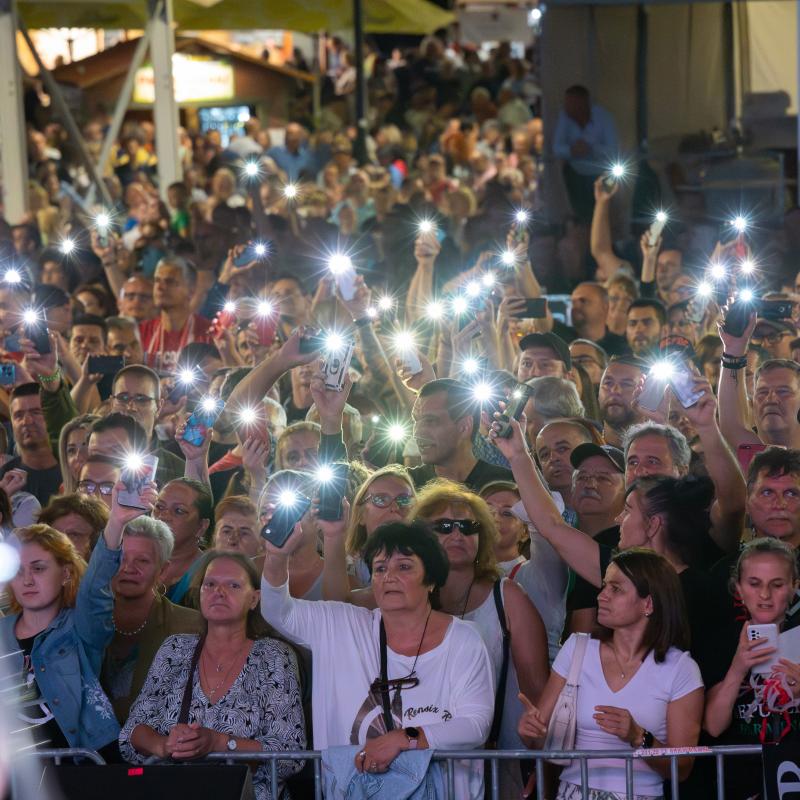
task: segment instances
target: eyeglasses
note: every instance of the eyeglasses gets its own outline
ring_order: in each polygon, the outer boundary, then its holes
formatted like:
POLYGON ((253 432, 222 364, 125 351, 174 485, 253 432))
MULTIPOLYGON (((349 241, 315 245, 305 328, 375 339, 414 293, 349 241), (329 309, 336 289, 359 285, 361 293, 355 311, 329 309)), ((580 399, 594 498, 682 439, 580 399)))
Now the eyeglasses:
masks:
POLYGON ((596 359, 590 356, 572 356, 572 363, 580 365, 585 367, 591 364, 594 364, 602 368, 603 368, 603 364, 596 359))
POLYGON ((456 527, 463 535, 468 536, 478 534, 481 528, 480 522, 468 519, 451 519, 443 518, 433 521, 431 524, 433 530, 441 534, 450 535, 456 527))
POLYGON ((155 398, 144 394, 138 394, 132 395, 124 391, 123 393, 112 395, 112 400, 116 403, 123 406, 127 406, 133 403, 140 407, 145 407, 156 400, 155 398))
POLYGON ((113 488, 115 484, 112 482, 103 482, 99 483, 89 480, 82 480, 77 484, 77 488, 80 493, 85 494, 92 495, 98 492, 102 495, 107 496, 111 495, 113 488))
POLYGON ((791 335, 789 332, 780 332, 782 333, 777 333, 766 335, 762 337, 751 337, 751 344, 758 346, 762 345, 765 342, 771 345, 776 345, 784 338, 791 335))
POLYGON ((371 691, 378 696, 384 692, 388 692, 393 689, 399 691, 406 689, 412 689, 419 685, 420 681, 415 672, 413 672, 403 678, 390 679, 383 681, 379 678, 375 679, 371 686, 371 691))
POLYGON ((389 508, 393 503, 397 504, 398 508, 407 508, 413 503, 414 497, 410 494, 406 493, 395 496, 387 493, 379 493, 375 494, 369 494, 362 499, 361 504, 369 502, 375 507, 380 508, 389 508))

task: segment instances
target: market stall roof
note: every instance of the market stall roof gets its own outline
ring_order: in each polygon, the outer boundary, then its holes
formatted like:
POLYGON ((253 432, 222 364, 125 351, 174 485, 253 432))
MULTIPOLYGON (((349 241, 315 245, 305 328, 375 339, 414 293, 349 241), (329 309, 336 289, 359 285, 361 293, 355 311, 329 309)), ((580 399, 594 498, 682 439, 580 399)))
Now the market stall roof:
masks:
MULTIPOLYGON (((309 32, 353 29, 352 0, 258 0, 251 2, 236 0, 174 0, 174 17, 180 30, 228 30, 281 29, 309 32)), ((148 3, 144 0, 22 0, 19 4, 19 14, 29 28, 78 27, 113 29, 119 28, 143 29, 148 15, 148 3)), ((454 22, 454 15, 425 0, 364 0, 365 30, 370 33, 426 34, 454 22)))

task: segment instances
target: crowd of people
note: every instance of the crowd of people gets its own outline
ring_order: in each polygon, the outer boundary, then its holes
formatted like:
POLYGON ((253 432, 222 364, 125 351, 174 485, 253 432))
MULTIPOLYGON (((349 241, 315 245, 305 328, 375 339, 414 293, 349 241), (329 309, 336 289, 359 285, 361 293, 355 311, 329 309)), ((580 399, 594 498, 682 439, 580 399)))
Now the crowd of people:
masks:
MULTIPOLYGON (((86 208, 79 201, 80 170, 60 153, 58 122, 29 129, 32 214, 26 222, 0 227, 0 513, 3 538, 17 549, 19 568, 5 589, 0 627, 9 679, 24 690, 13 711, 36 746, 91 748, 110 761, 200 760, 210 753, 324 750, 330 794, 380 773, 387 791, 444 790, 429 755, 435 750, 542 748, 563 687, 578 675, 576 749, 610 750, 777 742, 797 738, 800 677, 798 553, 800 549, 800 211, 790 210, 780 226, 710 221, 689 197, 675 195, 668 221, 636 220, 623 240, 612 237, 611 217, 627 203, 623 176, 608 171, 613 124, 581 86, 568 90, 557 142, 576 216, 555 227, 543 210, 540 166, 544 145, 526 65, 502 47, 484 64, 432 41, 375 67, 367 164, 354 161, 354 131, 310 131, 293 121, 276 147, 255 118, 224 147, 216 133, 182 132, 183 181, 158 190, 151 125, 127 124, 105 182, 115 205, 86 208)), ((627 796, 624 760, 590 760, 586 795, 578 762, 546 770, 546 797, 605 800, 627 796)), ((725 763, 725 798, 753 798, 763 792, 760 761, 738 757, 725 763)), ((681 797, 713 797, 716 776, 710 762, 685 756, 678 763, 681 797)), ((634 761, 635 798, 662 798, 670 762, 655 757, 634 761)), ((278 765, 279 796, 309 797, 309 764, 287 758, 278 765)), ((502 762, 501 798, 532 791, 533 763, 502 762)), ((484 797, 483 763, 477 760, 455 765, 456 797, 484 797)), ((252 767, 257 798, 273 797, 268 764, 252 767)))

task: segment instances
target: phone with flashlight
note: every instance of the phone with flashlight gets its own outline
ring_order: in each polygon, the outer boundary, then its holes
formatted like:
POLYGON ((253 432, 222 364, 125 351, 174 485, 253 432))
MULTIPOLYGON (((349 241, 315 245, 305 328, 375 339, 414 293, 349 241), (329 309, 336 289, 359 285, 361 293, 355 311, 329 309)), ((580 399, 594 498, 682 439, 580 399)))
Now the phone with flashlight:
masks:
POLYGON ((150 508, 142 502, 140 495, 146 484, 155 481, 158 462, 158 457, 148 454, 141 457, 141 463, 138 467, 130 466, 123 467, 121 474, 121 479, 126 488, 118 493, 118 505, 145 510, 150 508))
POLYGON ((51 347, 48 329, 42 324, 36 324, 32 325, 24 325, 25 336, 30 339, 37 353, 43 355, 51 353, 51 347))
POLYGON ((748 625, 747 634, 748 641, 753 642, 758 642, 759 646, 755 648, 756 652, 762 649, 773 648, 775 651, 770 659, 762 663, 755 665, 751 668, 751 672, 758 674, 767 675, 771 673, 781 657, 779 650, 778 633, 778 629, 776 624, 762 624, 748 625))
POLYGON ((318 494, 319 503, 318 508, 318 518, 327 521, 337 521, 341 519, 343 514, 343 507, 342 500, 345 494, 349 467, 348 463, 336 462, 326 466, 330 473, 325 480, 320 480, 318 494))
POLYGON ((252 321, 258 338, 259 345, 269 347, 273 345, 278 335, 278 318, 276 314, 273 313, 269 314, 256 314, 252 321))
POLYGON ((354 350, 354 343, 351 341, 346 341, 340 347, 326 353, 322 367, 322 371, 324 375, 324 385, 326 389, 338 392, 342 390, 350 365, 354 350))
POLYGON ((293 504, 278 504, 269 521, 262 527, 261 536, 277 548, 282 548, 290 537, 295 526, 311 507, 311 500, 305 496, 299 495, 293 504))
POLYGON ((188 443, 198 447, 202 446, 208 431, 214 424, 220 415, 224 406, 221 401, 217 401, 212 408, 204 407, 204 403, 201 403, 191 414, 186 423, 186 428, 181 438, 188 443))
POLYGON ((300 338, 299 347, 299 352, 303 354, 308 354, 321 351, 325 348, 326 342, 326 336, 320 332, 317 332, 310 336, 304 336, 300 338))
POLYGON ((16 364, 1 363, 0 366, 0 386, 13 386, 16 381, 16 364))
POLYGON ((110 243, 109 230, 107 226, 98 226, 97 231, 98 243, 100 248, 105 249, 109 247, 110 243))
POLYGON ((356 281, 357 273, 351 262, 349 265, 336 274, 334 278, 338 292, 342 300, 346 301, 350 301, 354 298, 356 290, 356 281))
POLYGON ((173 387, 170 391, 167 398, 170 404, 178 404, 183 396, 188 396, 191 390, 191 384, 180 380, 176 379, 173 387))
POLYGON ((673 392, 681 404, 685 408, 689 408, 695 405, 704 395, 703 391, 696 391, 694 387, 696 376, 685 361, 681 360, 674 363, 672 371, 669 378, 669 382, 673 392))
POLYGON ((99 356, 89 356, 88 361, 88 368, 89 374, 115 375, 118 372, 125 366, 124 358, 120 356, 113 356, 101 355, 99 356))
POLYGON ((524 319, 541 319, 546 317, 547 313, 547 302, 546 298, 525 298, 525 305, 523 310, 511 315, 513 318, 524 319))
POLYGON ((7 353, 21 353, 22 351, 20 341, 20 336, 17 334, 11 334, 6 336, 4 341, 3 348, 7 353))
POLYGON ((659 407, 663 399, 667 383, 666 378, 652 371, 646 376, 642 390, 637 400, 638 405, 647 410, 652 411, 656 411, 659 407))
POLYGON ((793 303, 789 300, 779 299, 777 300, 761 300, 756 307, 759 318, 772 321, 791 319, 793 311, 793 303))
POLYGON ((533 392, 533 388, 525 384, 520 384, 513 390, 504 412, 499 419, 500 427, 497 437, 506 439, 511 438, 513 431, 510 420, 520 421, 519 420, 533 392))
POLYGON ((260 249, 257 245, 250 243, 245 248, 238 256, 234 257, 233 264, 237 267, 242 268, 253 262, 261 261, 264 256, 263 244, 260 249))

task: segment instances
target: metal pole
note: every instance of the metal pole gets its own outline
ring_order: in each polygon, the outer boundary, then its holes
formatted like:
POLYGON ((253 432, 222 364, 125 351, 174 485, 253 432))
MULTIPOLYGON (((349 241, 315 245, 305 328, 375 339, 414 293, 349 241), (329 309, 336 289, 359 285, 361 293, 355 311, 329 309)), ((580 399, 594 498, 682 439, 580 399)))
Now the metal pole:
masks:
POLYGON ((644 151, 648 136, 647 78, 648 26, 648 16, 644 6, 640 3, 637 7, 636 75, 636 89, 637 99, 636 110, 637 132, 637 143, 640 149, 644 151))
POLYGON ((795 104, 797 108, 797 154, 795 171, 796 175, 796 194, 798 206, 800 203, 800 0, 797 0, 797 16, 796 31, 798 46, 796 50, 798 84, 797 95, 795 100, 795 104))
POLYGON ((15 0, 0 0, 0 76, 2 112, 0 116, 0 165, 2 169, 2 195, 5 219, 11 224, 21 223, 28 210, 28 171, 24 113, 23 109, 21 72, 17 56, 16 40, 17 18, 15 0))
MULTIPOLYGON (((137 44, 123 85, 117 99, 112 120, 106 133, 98 162, 98 168, 102 173, 109 159, 112 148, 118 137, 132 94, 136 73, 143 61, 146 54, 149 42, 149 31, 145 29, 137 44)), ((87 195, 87 204, 92 205, 94 198, 94 186, 91 186, 87 195)))
POLYGON ((182 180, 182 167, 179 157, 178 127, 179 123, 178 107, 175 100, 172 70, 172 56, 174 52, 174 42, 172 0, 150 0, 150 17, 148 23, 151 61, 153 65, 155 94, 153 112, 156 141, 157 166, 160 192, 162 199, 166 199, 167 189, 170 184, 182 180))
POLYGON ((357 132, 354 155, 360 165, 366 164, 367 159, 366 136, 367 132, 366 107, 366 86, 364 70, 363 23, 363 5, 362 0, 353 0, 354 50, 356 77, 355 100, 355 108, 357 132))
POLYGON ((71 139, 76 147, 89 175, 99 191, 103 201, 107 206, 112 206, 112 198, 93 159, 87 149, 82 135, 65 100, 57 83, 43 63, 31 39, 26 26, 22 20, 18 20, 19 29, 29 48, 37 64, 40 76, 56 108, 57 112, 64 124, 71 139))

